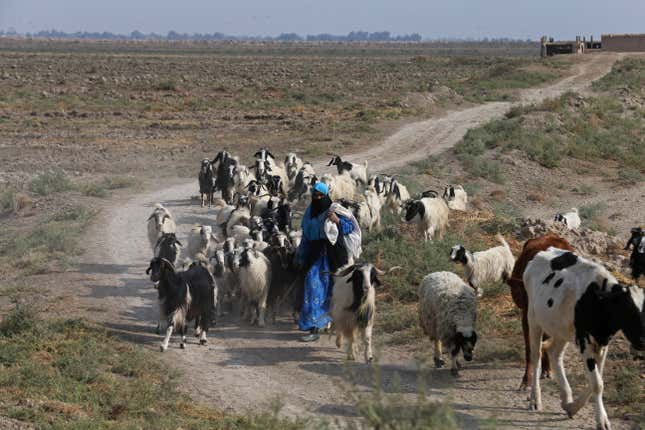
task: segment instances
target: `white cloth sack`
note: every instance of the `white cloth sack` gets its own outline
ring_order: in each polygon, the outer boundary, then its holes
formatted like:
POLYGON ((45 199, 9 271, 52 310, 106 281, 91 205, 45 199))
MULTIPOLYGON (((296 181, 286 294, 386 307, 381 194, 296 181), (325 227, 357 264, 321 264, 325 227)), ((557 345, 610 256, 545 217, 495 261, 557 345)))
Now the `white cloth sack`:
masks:
MULTIPOLYGON (((330 209, 338 215, 350 219, 354 227, 352 232, 343 237, 345 247, 347 251, 350 261, 357 261, 362 253, 362 235, 359 223, 358 222, 351 211, 345 208, 341 205, 337 203, 332 203, 330 209)), ((339 234, 338 226, 327 218, 324 224, 324 231, 327 238, 332 245, 333 245, 337 242, 339 234)))

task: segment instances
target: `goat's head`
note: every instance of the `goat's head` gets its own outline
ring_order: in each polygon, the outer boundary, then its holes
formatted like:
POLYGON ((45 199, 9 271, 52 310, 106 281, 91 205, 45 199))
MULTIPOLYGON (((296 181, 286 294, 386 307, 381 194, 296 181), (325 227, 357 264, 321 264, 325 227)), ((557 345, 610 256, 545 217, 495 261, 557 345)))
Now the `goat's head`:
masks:
POLYGON ((171 219, 172 218, 169 212, 164 208, 156 208, 146 221, 149 221, 153 219, 155 220, 155 222, 157 230, 160 230, 163 224, 167 219, 171 219))
POLYGON ((451 261, 456 262, 458 262, 464 264, 464 265, 468 263, 468 259, 467 252, 466 248, 461 245, 457 244, 459 245, 456 245, 451 248, 450 257, 451 261))
POLYGON ((328 164, 328 166, 337 165, 341 164, 342 162, 342 160, 340 156, 336 155, 332 157, 332 158, 328 164))
POLYGON ((281 265, 283 269, 287 269, 289 267, 293 254, 294 249, 288 237, 284 233, 279 231, 276 229, 273 233, 270 239, 270 245, 275 251, 279 257, 281 265))
POLYGON ((156 258, 157 257, 164 258, 172 262, 176 261, 178 255, 182 246, 181 242, 177 239, 175 233, 164 233, 158 240, 155 246, 154 254, 156 258))
POLYGON ((150 275, 150 280, 155 283, 159 282, 164 270, 168 270, 174 273, 175 271, 175 267, 173 263, 165 258, 156 257, 151 260, 148 268, 145 273, 150 275))
POLYGON ((206 158, 202 160, 201 165, 201 171, 204 175, 205 174, 210 170, 211 170, 211 163, 209 159, 206 158))
POLYGON ((454 187, 453 185, 449 185, 444 188, 444 192, 442 197, 447 200, 451 200, 451 199, 455 198, 455 192, 454 187))
POLYGON ((209 260, 213 268, 213 275, 217 277, 221 277, 224 273, 226 269, 226 265, 225 256, 224 250, 219 249, 215 252, 213 256, 209 260))
POLYGON ((421 200, 408 200, 402 203, 402 208, 405 213, 404 218, 404 222, 412 222, 417 219, 421 219, 425 214, 425 206, 421 200))

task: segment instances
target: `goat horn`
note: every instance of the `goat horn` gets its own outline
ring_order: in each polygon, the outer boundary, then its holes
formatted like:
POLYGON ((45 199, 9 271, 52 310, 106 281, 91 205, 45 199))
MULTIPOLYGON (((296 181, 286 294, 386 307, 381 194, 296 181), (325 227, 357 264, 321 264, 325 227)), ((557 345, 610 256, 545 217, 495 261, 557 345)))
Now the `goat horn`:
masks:
POLYGON ((389 269, 386 271, 384 271, 380 269, 375 266, 373 266, 378 275, 383 275, 388 274, 396 270, 399 270, 403 268, 400 266, 394 266, 389 269))

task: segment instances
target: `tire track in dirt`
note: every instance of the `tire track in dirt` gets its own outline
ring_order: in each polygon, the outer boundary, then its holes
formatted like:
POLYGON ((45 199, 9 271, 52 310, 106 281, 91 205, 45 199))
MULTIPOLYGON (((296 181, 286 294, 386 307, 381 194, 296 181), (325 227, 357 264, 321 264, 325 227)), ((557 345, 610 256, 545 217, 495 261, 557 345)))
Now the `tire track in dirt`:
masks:
MULTIPOLYGON (((343 364, 344 356, 326 335, 313 345, 299 342, 300 335, 289 320, 283 318, 263 329, 238 323, 235 318, 225 317, 209 335, 209 345, 201 348, 193 337, 185 350, 179 350, 175 340, 162 358, 183 373, 181 388, 195 400, 216 408, 237 413, 266 410, 274 399, 279 397, 284 415, 318 417, 336 420, 350 420, 356 417, 349 393, 368 391, 375 372, 362 363, 343 364), (347 379, 356 382, 348 388, 347 379)), ((140 195, 105 212, 89 231, 88 251, 82 262, 74 288, 78 288, 78 304, 88 309, 102 309, 106 312, 96 312, 90 317, 128 339, 157 351, 161 337, 153 333, 156 316, 156 292, 144 273, 151 254, 146 235, 145 221, 154 203, 160 201, 172 211, 177 221, 181 241, 193 223, 212 223, 211 210, 191 204, 190 197, 198 189, 195 181, 168 186, 157 191, 140 195)), ((593 427, 592 406, 587 406, 575 420, 567 420, 555 395, 544 395, 545 413, 529 413, 525 394, 516 391, 522 372, 520 366, 505 367, 476 361, 468 365, 456 381, 447 370, 431 370, 423 377, 415 360, 405 351, 390 347, 377 351, 379 375, 384 393, 402 396, 414 403, 420 378, 424 378, 429 400, 449 400, 465 428, 477 428, 477 420, 495 418, 497 427, 516 428, 550 427, 554 428, 593 427)), ((445 150, 459 141, 467 129, 503 115, 511 103, 488 103, 483 105, 406 126, 376 147, 349 157, 353 160, 368 159, 372 168, 381 170, 397 168, 422 157, 445 150)), ((579 65, 576 75, 548 87, 525 92, 521 100, 534 101, 556 95, 565 90, 579 88, 608 71, 615 58, 606 56, 595 56, 579 65)), ((615 428, 620 428, 620 422, 614 419, 615 428)))

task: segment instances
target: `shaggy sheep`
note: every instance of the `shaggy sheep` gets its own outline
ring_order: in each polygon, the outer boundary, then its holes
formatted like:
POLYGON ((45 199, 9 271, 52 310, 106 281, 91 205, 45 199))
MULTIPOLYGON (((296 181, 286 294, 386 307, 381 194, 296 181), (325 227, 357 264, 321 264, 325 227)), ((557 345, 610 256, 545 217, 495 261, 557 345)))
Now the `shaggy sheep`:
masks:
POLYGON ((265 327, 265 318, 267 298, 268 293, 271 282, 271 270, 270 263, 266 256, 259 251, 254 249, 243 249, 240 253, 236 253, 233 263, 233 269, 238 277, 243 309, 243 319, 250 318, 250 324, 256 323, 261 327, 265 327))
POLYGON ((476 326, 476 299, 474 290, 464 283, 464 281, 455 274, 450 272, 436 272, 428 275, 421 282, 418 293, 419 299, 419 316, 420 324, 424 332, 434 343, 434 362, 437 369, 446 364, 442 358, 442 345, 450 352, 451 360, 451 372, 454 376, 458 376, 459 364, 457 358, 460 349, 466 361, 471 361, 473 357, 473 351, 477 341, 476 326))
POLYGON ((324 174, 320 180, 329 186, 329 197, 334 201, 342 199, 355 200, 357 191, 356 183, 352 177, 346 172, 338 175, 324 174))
POLYGON ((186 256, 191 259, 196 259, 198 253, 207 256, 216 248, 218 242, 216 237, 214 235, 211 226, 206 226, 198 225, 192 227, 188 235, 186 250, 186 256))
POLYGON ((176 225, 170 212, 160 203, 156 203, 154 210, 147 220, 147 229, 149 242, 153 252, 157 243, 157 242, 163 233, 176 233, 176 225))
POLYGON ((515 260, 508 244, 499 233, 496 237, 503 245, 483 251, 472 253, 464 248, 462 245, 456 245, 451 249, 450 260, 463 264, 466 278, 470 286, 474 288, 477 292, 478 297, 483 296, 483 285, 489 282, 496 282, 501 280, 505 280, 511 275, 515 260))

